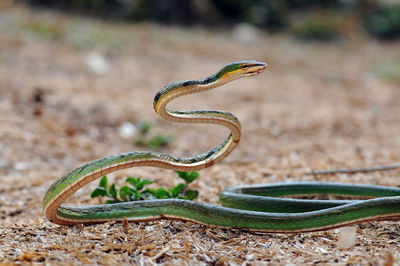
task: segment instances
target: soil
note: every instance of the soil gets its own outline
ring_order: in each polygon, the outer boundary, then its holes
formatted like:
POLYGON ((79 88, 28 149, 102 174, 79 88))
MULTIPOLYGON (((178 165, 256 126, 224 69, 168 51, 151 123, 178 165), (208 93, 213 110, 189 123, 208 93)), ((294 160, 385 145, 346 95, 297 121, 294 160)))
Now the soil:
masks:
MULTIPOLYGON (((399 170, 362 173, 311 176, 304 173, 318 169, 362 167, 400 162, 400 72, 395 67, 400 59, 399 42, 377 42, 356 31, 334 43, 307 43, 294 40, 290 35, 272 35, 242 26, 231 29, 214 29, 174 27, 148 24, 124 24, 16 6, 0 11, 0 171, 2 178, 0 198, 0 261, 5 263, 88 264, 185 264, 190 265, 227 264, 288 264, 321 263, 390 265, 399 259, 400 225, 396 222, 373 222, 356 225, 355 244, 345 249, 337 242, 342 229, 300 234, 265 234, 212 228, 187 222, 165 220, 145 223, 130 223, 128 228, 113 222, 95 225, 61 226, 49 222, 42 213, 41 200, 48 187, 59 177, 83 163, 115 153, 146 149, 132 144, 137 136, 125 137, 119 130, 126 121, 135 125, 142 121, 152 122, 151 134, 163 133, 173 136, 173 143, 157 151, 180 156, 189 156, 208 150, 222 141, 228 132, 216 126, 200 125, 180 125, 164 121, 154 113, 152 104, 155 93, 167 84, 179 80, 205 78, 229 62, 250 59, 268 62, 269 68, 257 77, 239 80, 209 92, 180 99, 170 105, 177 109, 220 109, 234 113, 241 120, 243 137, 238 148, 221 163, 200 172, 200 178, 191 186, 200 192, 199 201, 218 204, 218 194, 224 187, 242 184, 305 181, 321 181, 400 186, 399 170)), ((173 186, 179 182, 173 172, 155 168, 135 168, 109 175, 110 179, 122 184, 125 176, 141 177, 155 180, 155 186, 173 186)), ((98 199, 90 199, 89 194, 97 185, 96 181, 77 192, 69 203, 78 205, 99 204, 98 199)))

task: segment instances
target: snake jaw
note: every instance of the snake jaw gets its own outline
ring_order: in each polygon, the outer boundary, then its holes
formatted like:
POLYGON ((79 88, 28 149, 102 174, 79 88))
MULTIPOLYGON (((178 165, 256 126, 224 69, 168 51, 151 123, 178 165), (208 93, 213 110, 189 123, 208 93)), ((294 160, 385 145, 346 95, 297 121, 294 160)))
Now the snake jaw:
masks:
POLYGON ((258 62, 254 64, 249 66, 249 67, 244 74, 247 77, 255 76, 255 75, 259 74, 265 70, 268 65, 265 63, 258 62))

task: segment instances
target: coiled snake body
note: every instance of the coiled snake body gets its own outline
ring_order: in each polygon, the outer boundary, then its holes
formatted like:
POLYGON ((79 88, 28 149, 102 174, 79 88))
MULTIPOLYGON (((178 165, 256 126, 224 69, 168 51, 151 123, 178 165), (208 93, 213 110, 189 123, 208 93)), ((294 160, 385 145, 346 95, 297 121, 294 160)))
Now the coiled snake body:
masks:
POLYGON ((109 173, 122 169, 140 166, 149 166, 182 171, 196 171, 209 167, 225 158, 238 144, 241 134, 241 126, 239 120, 231 113, 219 111, 173 111, 166 108, 167 104, 177 97, 209 90, 239 78, 257 75, 266 68, 266 64, 254 61, 243 61, 227 65, 218 72, 203 80, 182 81, 170 84, 157 93, 154 100, 154 110, 163 118, 169 121, 184 123, 209 123, 222 125, 230 129, 231 133, 220 145, 205 153, 190 158, 179 158, 155 152, 133 152, 117 154, 90 162, 71 171, 51 185, 44 197, 42 205, 46 217, 52 222, 63 225, 69 225, 79 223, 96 223, 105 221, 126 219, 130 221, 145 221, 165 218, 191 221, 202 224, 226 228, 237 228, 256 231, 290 233, 323 230, 371 220, 385 220, 400 219, 400 188, 334 183, 286 183, 259 185, 250 185, 227 188, 219 195, 223 207, 192 201, 177 199, 150 200, 81 207, 72 207, 62 205, 69 197, 86 184, 109 173), (326 194, 373 197, 367 200, 307 200, 280 198, 278 196, 299 195, 314 195, 317 194, 326 194))

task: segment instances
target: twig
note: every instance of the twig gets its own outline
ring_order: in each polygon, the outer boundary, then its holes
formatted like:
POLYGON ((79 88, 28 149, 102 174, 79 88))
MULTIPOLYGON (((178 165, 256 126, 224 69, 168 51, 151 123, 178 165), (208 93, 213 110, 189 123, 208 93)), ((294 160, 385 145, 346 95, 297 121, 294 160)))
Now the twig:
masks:
POLYGON ((123 217, 123 223, 122 221, 123 226, 123 230, 125 233, 126 234, 130 233, 129 232, 129 224, 127 219, 124 215, 123 217))
POLYGON ((305 173, 305 175, 319 175, 328 174, 347 173, 349 174, 354 173, 362 172, 381 171, 386 171, 395 169, 400 168, 400 163, 396 163, 396 164, 387 165, 370 167, 362 168, 341 169, 317 170, 305 173))
POLYGON ((151 258, 155 261, 162 256, 167 252, 170 250, 170 246, 168 246, 162 250, 154 256, 151 258))

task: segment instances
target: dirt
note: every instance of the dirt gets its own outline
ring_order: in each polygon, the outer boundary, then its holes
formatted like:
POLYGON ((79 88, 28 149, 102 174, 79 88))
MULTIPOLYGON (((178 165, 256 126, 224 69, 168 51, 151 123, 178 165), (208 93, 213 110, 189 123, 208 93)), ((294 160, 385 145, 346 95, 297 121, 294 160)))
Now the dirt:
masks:
MULTIPOLYGON (((218 194, 224 187, 241 184, 304 181, 322 181, 400 186, 399 170, 381 172, 319 176, 304 175, 309 170, 369 166, 400 162, 400 88, 400 72, 392 67, 400 60, 399 42, 377 42, 356 31, 335 43, 307 43, 296 41, 289 35, 271 35, 253 30, 188 28, 146 24, 124 24, 16 6, 0 11, 0 171, 2 178, 0 201, 0 261, 5 263, 90 264, 233 264, 302 264, 306 263, 339 264, 389 264, 399 260, 400 225, 396 222, 374 222, 357 225, 355 243, 346 249, 337 244, 341 229, 301 234, 264 234, 212 228, 188 222, 160 221, 145 223, 131 223, 124 229, 122 224, 112 222, 98 225, 58 226, 46 220, 41 209, 41 200, 48 187, 59 177, 83 163, 115 153, 144 149, 132 144, 134 137, 124 139, 119 129, 126 121, 135 124, 143 120, 153 123, 152 134, 161 133, 173 136, 172 144, 158 151, 179 156, 194 155, 211 148, 224 139, 228 132, 216 126, 198 125, 179 125, 164 121, 154 113, 152 104, 155 93, 165 85, 178 80, 205 78, 229 62, 253 58, 270 64, 266 72, 257 77, 240 80, 206 93, 177 100, 170 106, 177 109, 220 109, 235 113, 243 123, 243 137, 238 148, 221 163, 200 172, 200 177, 192 186, 200 192, 199 201, 218 204, 218 194)), ((109 176, 119 182, 127 175, 153 179, 158 186, 170 186, 179 183, 173 172, 154 168, 135 168, 109 176)), ((89 194, 97 184, 97 180, 80 190, 69 202, 77 205, 98 204, 98 200, 91 200, 89 194)))

